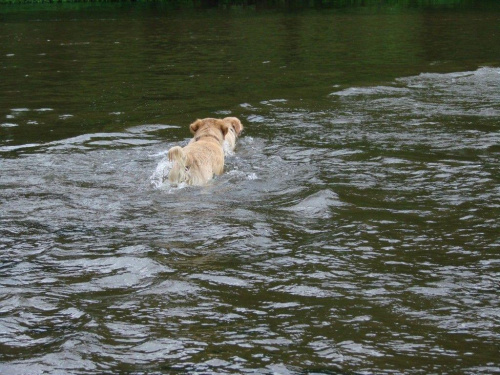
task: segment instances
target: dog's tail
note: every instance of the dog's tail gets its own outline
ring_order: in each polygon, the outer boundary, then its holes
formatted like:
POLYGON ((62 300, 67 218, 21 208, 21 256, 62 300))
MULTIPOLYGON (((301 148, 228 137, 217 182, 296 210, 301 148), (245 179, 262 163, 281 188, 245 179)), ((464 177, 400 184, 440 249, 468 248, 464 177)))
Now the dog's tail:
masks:
POLYGON ((177 146, 173 146, 168 152, 168 158, 173 164, 172 169, 170 170, 168 178, 171 183, 181 183, 186 181, 186 163, 187 159, 181 147, 177 146))

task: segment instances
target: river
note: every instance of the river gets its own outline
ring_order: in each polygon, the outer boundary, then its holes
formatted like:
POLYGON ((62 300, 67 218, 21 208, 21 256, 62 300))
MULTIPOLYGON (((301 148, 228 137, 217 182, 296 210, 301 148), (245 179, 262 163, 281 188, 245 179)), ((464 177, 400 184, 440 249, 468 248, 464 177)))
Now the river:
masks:
POLYGON ((244 6, 211 8, 175 7, 157 4, 98 4, 35 6, 0 5, 0 373, 5 374, 459 374, 490 374, 500 372, 500 256, 500 5, 468 1, 455 5, 363 6, 323 9, 273 9, 244 6), (189 142, 188 126, 195 118, 238 116, 246 126, 233 155, 227 156, 225 172, 205 187, 172 187, 163 181, 169 165, 165 157, 170 146, 189 142))

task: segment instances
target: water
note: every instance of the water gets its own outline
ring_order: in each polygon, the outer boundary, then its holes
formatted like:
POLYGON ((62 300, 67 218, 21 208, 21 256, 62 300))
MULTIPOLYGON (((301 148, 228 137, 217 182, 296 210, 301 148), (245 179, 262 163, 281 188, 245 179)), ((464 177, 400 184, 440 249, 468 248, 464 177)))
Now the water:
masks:
POLYGON ((115 6, 107 8, 8 13, 1 24, 0 169, 0 373, 11 374, 195 373, 212 374, 488 374, 500 372, 498 356, 500 304, 499 296, 500 132, 499 12, 488 9, 355 9, 290 13, 238 8, 227 10, 168 10, 115 6), (204 188, 173 188, 163 183, 168 147, 189 141, 188 125, 195 117, 238 115, 246 127, 235 152, 226 159, 226 172, 204 188))

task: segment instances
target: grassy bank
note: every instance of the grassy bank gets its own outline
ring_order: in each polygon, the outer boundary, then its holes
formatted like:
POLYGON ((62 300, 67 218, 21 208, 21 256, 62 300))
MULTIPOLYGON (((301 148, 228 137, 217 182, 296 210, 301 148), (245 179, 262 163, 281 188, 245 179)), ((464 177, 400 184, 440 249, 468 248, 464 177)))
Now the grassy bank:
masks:
MULTIPOLYGON (((477 5, 477 0, 0 0, 0 4, 45 4, 68 3, 150 3, 154 2, 163 3, 168 3, 189 6, 193 4, 200 4, 209 6, 230 5, 252 5, 285 6, 295 5, 307 7, 312 6, 337 7, 372 7, 376 6, 381 7, 391 6, 410 7, 445 7, 468 6, 477 5)), ((484 0, 480 3, 488 3, 488 0, 484 0)))

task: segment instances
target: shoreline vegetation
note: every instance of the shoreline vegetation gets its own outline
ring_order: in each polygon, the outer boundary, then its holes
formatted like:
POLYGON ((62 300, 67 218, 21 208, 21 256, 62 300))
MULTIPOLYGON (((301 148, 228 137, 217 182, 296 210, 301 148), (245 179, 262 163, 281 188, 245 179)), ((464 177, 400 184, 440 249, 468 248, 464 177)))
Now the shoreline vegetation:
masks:
POLYGON ((440 8, 471 7, 481 7, 489 4, 493 4, 496 0, 0 0, 0 6, 6 5, 55 4, 110 4, 117 3, 160 4, 171 5, 177 7, 215 7, 238 6, 260 6, 268 8, 312 8, 316 7, 327 8, 373 7, 428 8, 440 8))

